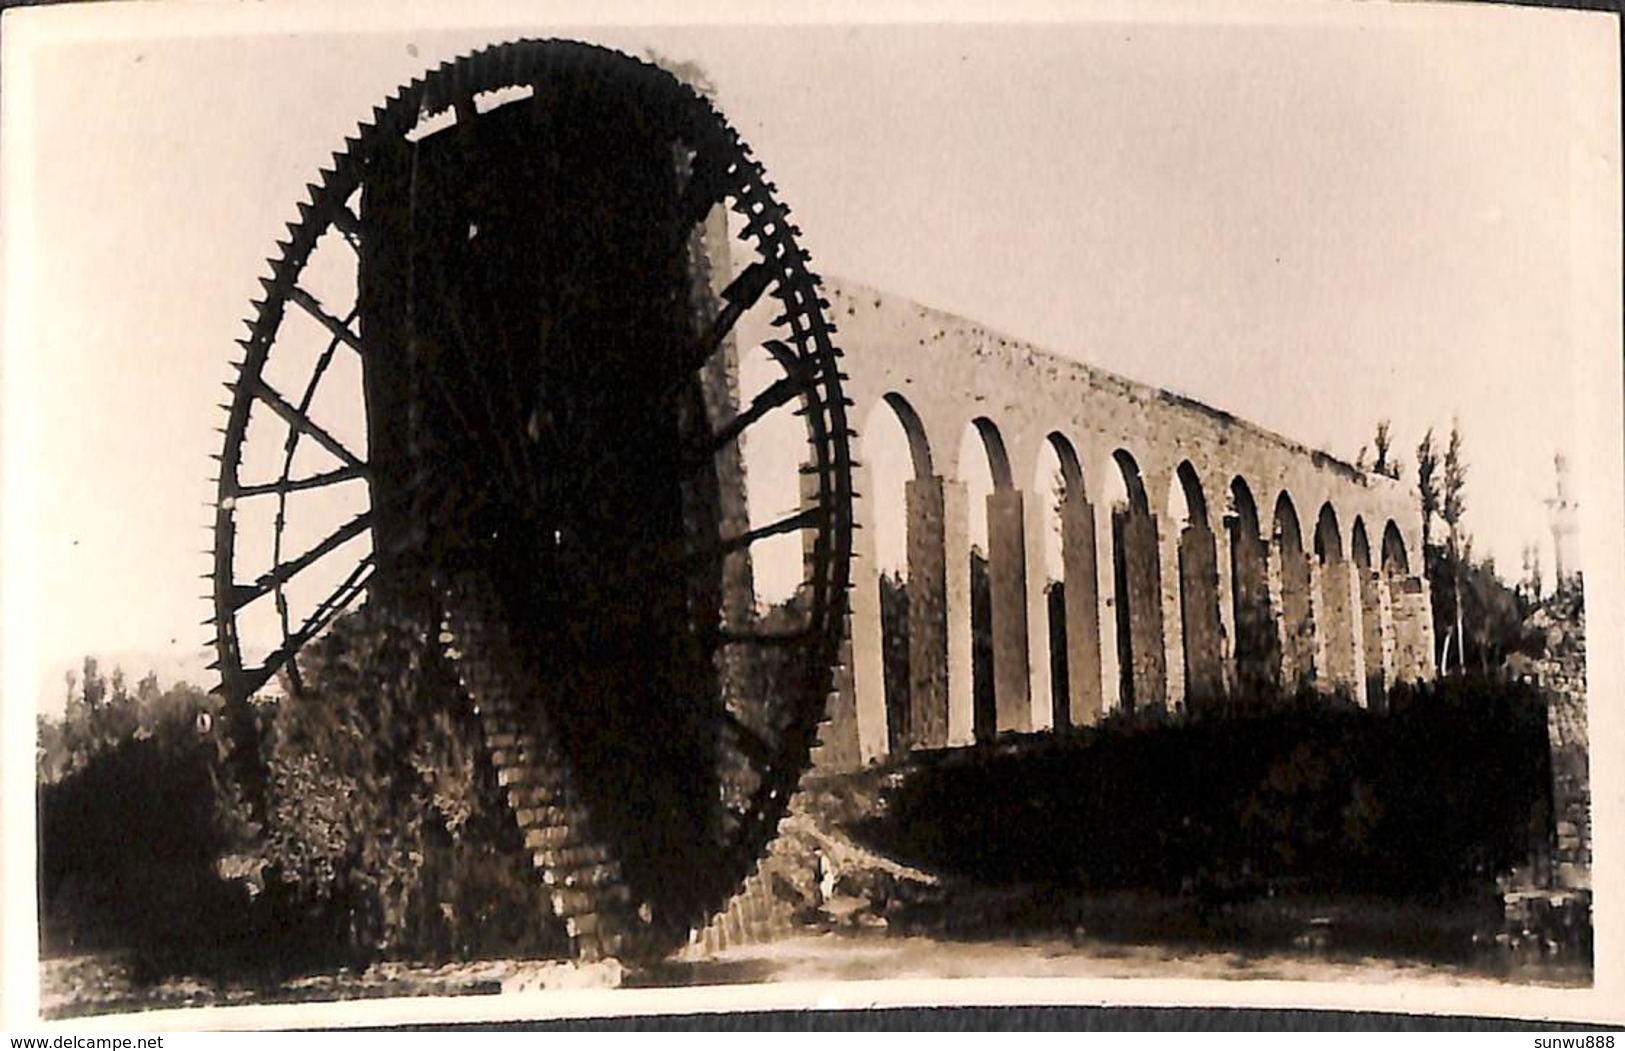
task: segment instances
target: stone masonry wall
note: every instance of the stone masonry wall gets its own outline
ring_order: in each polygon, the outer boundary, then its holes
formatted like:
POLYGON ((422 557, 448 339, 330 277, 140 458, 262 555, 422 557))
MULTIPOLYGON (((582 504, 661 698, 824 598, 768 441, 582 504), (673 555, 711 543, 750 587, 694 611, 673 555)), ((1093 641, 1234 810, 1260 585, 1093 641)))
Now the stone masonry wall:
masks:
MULTIPOLYGON (((995 703, 1000 731, 1049 730, 1055 721, 1044 591, 1050 582, 1043 556, 1046 532, 1038 520, 1053 504, 1037 476, 1047 446, 1076 468, 1069 484, 1093 520, 1065 525, 1066 648, 1071 721, 1093 721, 1126 704, 1181 708, 1190 692, 1302 681, 1320 691, 1347 690, 1370 706, 1395 682, 1432 677, 1427 587, 1418 575, 1371 581, 1327 563, 1393 534, 1411 566, 1421 566, 1420 515, 1411 490, 1200 402, 1054 355, 957 317, 850 283, 825 280, 831 318, 837 324, 860 466, 854 514, 861 531, 853 565, 852 678, 861 763, 889 754, 878 617, 873 476, 862 467, 864 434, 878 413, 893 413, 909 436, 915 477, 906 483, 910 610, 911 747, 965 746, 973 740, 966 481, 958 459, 969 427, 1003 450, 996 522, 1002 556, 989 570, 995 602, 995 703), (1213 587, 1180 587, 1187 508, 1214 537, 1213 587), (1231 491, 1247 492, 1258 533, 1238 538, 1231 491), (1118 481, 1128 481, 1140 511, 1121 517, 1118 481), (1285 565, 1276 522, 1290 520, 1294 527, 1285 565), (1129 585, 1126 610, 1116 600, 1119 573, 1129 585), (1315 524, 1313 549, 1295 526, 1315 524), (1348 581, 1349 598, 1324 592, 1348 581), (1236 637, 1268 631, 1271 641, 1236 637), (1201 608, 1184 609, 1193 592, 1201 608)), ((740 326, 741 347, 760 335, 740 326)))

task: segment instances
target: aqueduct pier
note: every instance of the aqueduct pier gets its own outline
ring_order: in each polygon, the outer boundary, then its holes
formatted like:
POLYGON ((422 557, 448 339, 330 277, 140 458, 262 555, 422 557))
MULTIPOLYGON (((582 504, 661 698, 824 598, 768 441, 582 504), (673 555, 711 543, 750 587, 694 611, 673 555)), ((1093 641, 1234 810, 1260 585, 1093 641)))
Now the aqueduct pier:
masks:
POLYGON ((952 315, 856 285, 829 281, 825 286, 842 345, 859 458, 848 674, 825 735, 827 762, 869 762, 900 748, 951 748, 1001 733, 1086 725, 1122 708, 1184 709, 1308 688, 1380 708, 1391 685, 1435 675, 1429 589, 1423 572, 1420 510, 1410 489, 1193 400, 1058 356, 952 315), (908 688, 905 709, 887 705, 876 524, 883 505, 862 439, 889 412, 906 433, 912 477, 905 482, 908 688), (991 703, 978 715, 973 687, 970 495, 961 449, 985 452, 993 486, 986 499, 985 552, 991 620, 991 703), (1051 630, 1051 535, 1059 530, 1062 630, 1051 630), (1043 465, 1057 463, 1064 482, 1056 495, 1043 465), (1064 641, 1065 655, 1051 653, 1051 634, 1064 641))

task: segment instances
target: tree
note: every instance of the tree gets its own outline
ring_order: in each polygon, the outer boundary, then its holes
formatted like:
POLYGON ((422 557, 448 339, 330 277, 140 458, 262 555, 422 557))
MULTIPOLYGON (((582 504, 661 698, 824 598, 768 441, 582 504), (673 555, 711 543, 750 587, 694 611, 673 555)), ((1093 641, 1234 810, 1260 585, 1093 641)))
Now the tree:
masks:
MULTIPOLYGON (((1464 637, 1461 595, 1462 582, 1461 553, 1462 532, 1460 527, 1465 508, 1464 492, 1468 468, 1462 456, 1462 442, 1459 419, 1453 419, 1451 432, 1443 461, 1440 514, 1448 529, 1448 550, 1454 610, 1454 635, 1459 650, 1464 637)), ((1458 671, 1463 667, 1458 660, 1458 671)))
POLYGON ((1397 458, 1391 456, 1392 439, 1391 434, 1391 422, 1386 418, 1377 423, 1374 444, 1376 452, 1376 460, 1368 465, 1366 461, 1367 448, 1362 445, 1355 465, 1362 470, 1369 470, 1373 473, 1397 480, 1403 475, 1403 463, 1397 458))
POLYGON ((38 744, 41 749, 37 771, 46 783, 57 781, 81 769, 95 756, 132 738, 140 725, 141 699, 129 692, 123 670, 115 668, 111 676, 104 674, 95 656, 86 656, 82 664, 82 675, 69 670, 64 677, 67 690, 62 716, 47 732, 43 728, 38 744))
POLYGON ((901 754, 909 750, 910 681, 908 608, 909 604, 908 585, 899 571, 881 573, 879 581, 884 693, 888 732, 888 747, 891 754, 901 754))
POLYGON ((1445 560, 1433 541, 1433 521, 1441 507, 1441 494, 1439 474, 1440 455, 1434 440, 1434 429, 1430 425, 1417 449, 1417 489, 1421 519, 1424 572, 1430 582, 1436 638, 1440 647, 1437 663, 1442 667, 1446 659, 1452 636, 1448 630, 1438 630, 1439 625, 1448 621, 1450 610, 1443 608, 1450 595, 1441 586, 1445 560))
POLYGON ((62 739, 62 725, 41 714, 36 717, 36 780, 38 784, 50 784, 60 779, 65 773, 66 754, 62 739))
POLYGON ((1509 654, 1527 647, 1518 597, 1498 576, 1493 559, 1474 564, 1469 556, 1461 570, 1464 583, 1458 617, 1467 627, 1462 639, 1461 662, 1464 671, 1470 660, 1486 676, 1499 667, 1509 654))
POLYGON ((1434 444, 1434 430, 1429 427, 1417 449, 1417 486, 1421 515, 1422 540, 1424 551, 1432 544, 1432 519, 1440 510, 1440 488, 1438 476, 1439 456, 1434 444))
POLYGON ((708 100, 715 101, 718 95, 716 86, 699 64, 687 61, 675 60, 655 49, 650 48, 645 50, 645 57, 653 64, 665 70, 687 86, 708 100))
POLYGON ((991 579, 988 560, 979 545, 972 545, 970 565, 970 599, 972 630, 972 665, 973 731, 976 742, 992 740, 997 735, 997 705, 994 680, 994 653, 991 579))

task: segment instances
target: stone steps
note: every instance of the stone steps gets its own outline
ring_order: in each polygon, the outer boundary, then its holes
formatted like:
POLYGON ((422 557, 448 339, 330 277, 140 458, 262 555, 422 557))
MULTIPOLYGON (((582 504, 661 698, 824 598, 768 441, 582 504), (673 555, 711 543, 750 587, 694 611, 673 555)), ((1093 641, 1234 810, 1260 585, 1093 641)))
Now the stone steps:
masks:
MULTIPOLYGON (((798 927, 793 907, 773 893, 772 876, 775 867, 787 863, 781 856, 779 836, 775 830, 767 853, 755 867, 732 898, 690 937, 690 949, 712 955, 727 948, 770 941, 793 934, 798 927)), ((849 689, 851 660, 849 631, 840 648, 834 679, 835 687, 826 701, 824 719, 820 722, 811 754, 810 768, 846 769, 859 763, 854 725, 843 726, 840 719, 843 689, 849 689), (852 730, 852 741, 845 741, 842 730, 852 730)), ((787 815, 797 806, 794 796, 784 810, 787 815)))
MULTIPOLYGON (((637 908, 613 848, 594 835, 591 815, 574 783, 572 770, 547 727, 541 706, 516 693, 527 680, 525 661, 516 653, 489 585, 471 575, 450 582, 441 595, 446 615, 442 639, 479 719, 487 752, 533 864, 549 895, 554 913, 564 922, 576 957, 587 962, 634 953, 648 913, 637 908)), ((779 938, 795 927, 794 907, 772 894, 771 856, 753 869, 733 897, 690 935, 690 941, 718 948, 779 938)), ((853 721, 825 719, 819 726, 811 761, 835 769, 856 764, 856 740, 843 737, 853 721)), ((850 643, 842 643, 833 691, 826 701, 825 716, 834 713, 844 689, 849 694, 850 643)), ((775 838, 777 829, 749 829, 759 815, 739 811, 739 848, 775 838)), ((750 754, 740 742, 723 737, 743 758, 750 754)), ((777 786, 781 801, 795 786, 781 781, 777 786)), ((770 813, 778 812, 772 801, 764 803, 770 813)), ((787 768, 779 774, 786 779, 795 772, 787 768)), ((774 726, 769 737, 785 730, 774 726)))
POLYGON ((564 923, 577 959, 588 962, 621 956, 628 943, 631 897, 610 847, 592 837, 590 815, 572 784, 570 772, 554 742, 544 738, 545 726, 530 727, 518 717, 526 709, 532 722, 540 716, 508 691, 525 679, 493 597, 479 580, 462 578, 449 585, 442 597, 447 612, 444 635, 463 688, 475 706, 490 759, 536 869, 549 891, 554 912, 564 923))

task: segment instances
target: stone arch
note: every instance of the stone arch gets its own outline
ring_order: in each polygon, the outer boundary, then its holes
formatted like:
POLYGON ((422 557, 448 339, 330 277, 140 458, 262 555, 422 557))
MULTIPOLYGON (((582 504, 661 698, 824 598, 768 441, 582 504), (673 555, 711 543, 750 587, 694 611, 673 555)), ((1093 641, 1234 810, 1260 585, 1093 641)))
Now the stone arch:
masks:
POLYGON ((1350 554, 1355 565, 1367 568, 1371 567, 1370 548, 1363 515, 1355 515, 1351 532, 1350 554))
POLYGON ((882 727, 887 752, 942 747, 948 743, 948 602, 944 481, 935 471, 933 450, 919 414, 905 396, 895 391, 882 395, 866 419, 860 461, 869 492, 860 491, 861 504, 866 506, 859 523, 852 634, 859 719, 882 727), (884 518, 892 488, 900 478, 903 498, 901 536, 884 518), (884 453, 874 440, 883 429, 901 429, 907 457, 884 453), (882 551, 882 545, 899 547, 901 551, 882 551), (882 469, 889 459, 892 470, 882 469))
POLYGON ((1385 526, 1382 542, 1382 568, 1385 575, 1394 578, 1402 578, 1408 575, 1410 571, 1408 554, 1400 530, 1394 521, 1389 520, 1385 526))
POLYGON ((1313 610, 1313 621, 1316 627, 1316 666, 1320 673, 1318 683, 1323 688, 1353 696, 1357 694, 1357 635, 1352 592, 1353 580, 1343 547, 1341 531, 1335 510, 1329 501, 1323 504, 1317 517, 1313 543, 1314 559, 1311 563, 1313 610))
POLYGON ((1358 588, 1360 657, 1363 670, 1363 684, 1365 704, 1374 710, 1383 710, 1386 705, 1386 688, 1391 676, 1389 657, 1384 648, 1384 602, 1377 573, 1372 561, 1371 550, 1364 519, 1358 516, 1354 520, 1351 539, 1351 555, 1358 588))
POLYGON ((1122 483, 1122 491, 1112 502, 1111 515, 1116 644, 1118 657, 1120 703, 1124 709, 1164 707, 1166 699, 1166 656, 1163 643, 1160 556, 1156 519, 1152 515, 1139 465, 1129 451, 1120 447, 1111 454, 1117 469, 1114 480, 1122 483))
POLYGON ((1064 483, 1070 492, 1084 493, 1085 479, 1080 459, 1072 443, 1059 431, 1053 431, 1046 437, 1046 442, 1055 452, 1061 468, 1064 483))
POLYGON ((1311 574, 1296 510, 1289 493, 1283 490, 1277 499, 1274 516, 1271 574, 1281 642, 1281 683, 1288 692, 1313 683, 1315 675, 1314 656, 1315 640, 1311 593, 1311 574))
POLYGON ((910 454, 916 479, 928 478, 935 475, 931 450, 925 427, 917 412, 904 396, 896 392, 888 392, 881 400, 892 409, 908 440, 910 454))
POLYGON ((992 740, 999 732, 1031 730, 1031 706, 1029 689, 1026 545, 1023 493, 1015 488, 1010 461, 999 427, 990 419, 982 415, 972 420, 961 441, 960 480, 969 485, 975 460, 966 461, 970 448, 980 447, 991 483, 990 492, 982 493, 979 487, 968 494, 973 502, 980 495, 980 505, 971 509, 971 540, 968 563, 970 582, 972 728, 976 741, 992 740))
POLYGON ((1397 524, 1391 518, 1385 525, 1381 548, 1381 581, 1392 642, 1391 683, 1414 681, 1431 674, 1432 657, 1431 605, 1423 579, 1411 571, 1409 556, 1403 536, 1397 524))
POLYGON ((1224 697, 1224 684, 1217 548, 1203 488, 1194 465, 1187 458, 1178 465, 1170 488, 1169 529, 1176 529, 1176 586, 1170 593, 1177 606, 1181 645, 1177 655, 1183 662, 1184 693, 1187 706, 1211 705, 1224 697))
POLYGON ((1317 559, 1323 561, 1345 559, 1341 534, 1336 511, 1328 500, 1322 506, 1317 517, 1314 548, 1317 559))
POLYGON ((1013 473, 1009 456, 1003 438, 997 425, 988 417, 980 416, 972 420, 972 425, 980 437, 987 456, 995 490, 1011 490, 1014 486, 1013 473))
POLYGON ((1258 508, 1250 487, 1242 477, 1236 476, 1230 484, 1230 509, 1224 520, 1229 536, 1234 634, 1233 656, 1235 681, 1240 695, 1254 701, 1269 696, 1280 684, 1280 643, 1270 592, 1268 545, 1262 533, 1258 508))
POLYGON ((912 690, 910 648, 915 635, 910 627, 911 595, 932 576, 921 560, 922 523, 911 513, 919 510, 919 483, 932 478, 930 445, 918 415, 906 398, 893 392, 876 401, 863 421, 857 454, 867 480, 859 495, 864 508, 856 568, 868 561, 867 570, 855 582, 853 636, 855 651, 867 643, 875 651, 873 675, 856 679, 860 714, 867 705, 883 713, 885 753, 905 753, 913 744, 910 731, 912 690), (880 701, 862 694, 879 690, 880 701), (860 632, 874 637, 860 639, 860 632))
POLYGON ((1047 435, 1035 465, 1033 490, 1040 505, 1029 510, 1040 534, 1037 542, 1029 545, 1028 571, 1033 598, 1029 605, 1030 667, 1035 676, 1048 676, 1051 725, 1057 728, 1088 725, 1098 720, 1102 710, 1101 667, 1095 517, 1080 459, 1072 443, 1058 430, 1047 435))

